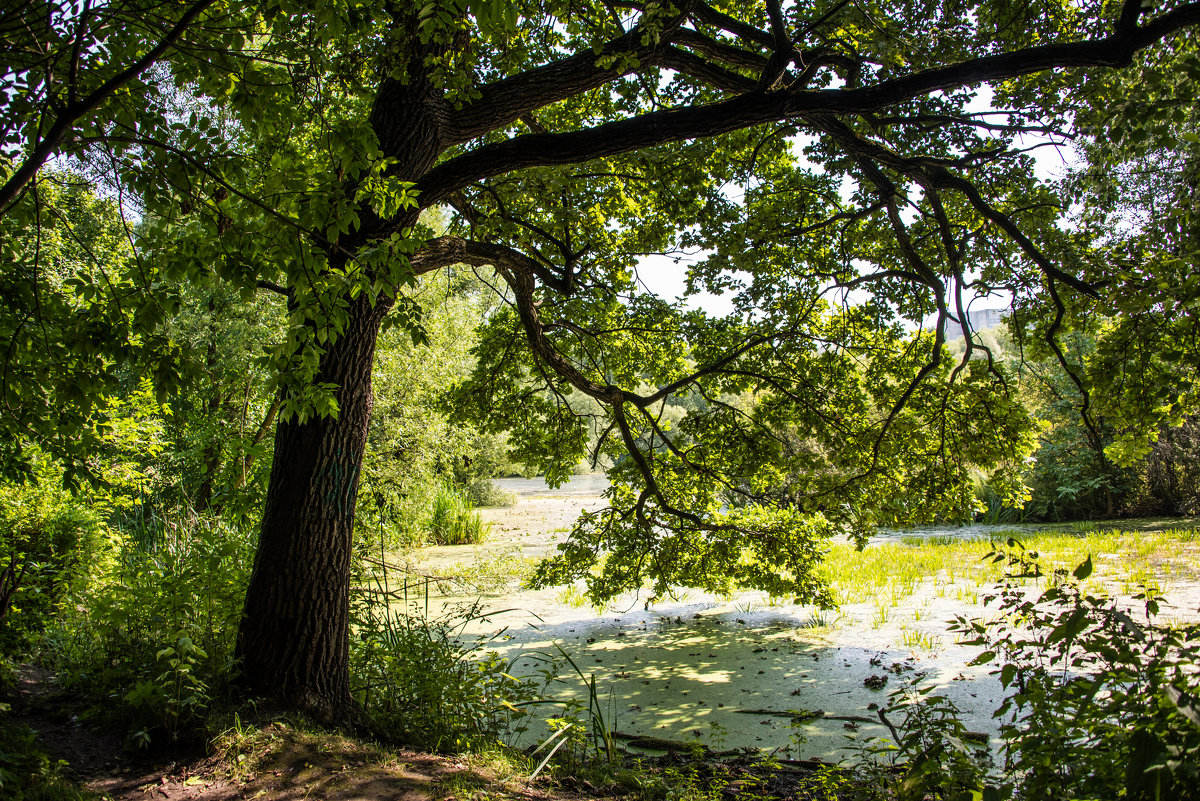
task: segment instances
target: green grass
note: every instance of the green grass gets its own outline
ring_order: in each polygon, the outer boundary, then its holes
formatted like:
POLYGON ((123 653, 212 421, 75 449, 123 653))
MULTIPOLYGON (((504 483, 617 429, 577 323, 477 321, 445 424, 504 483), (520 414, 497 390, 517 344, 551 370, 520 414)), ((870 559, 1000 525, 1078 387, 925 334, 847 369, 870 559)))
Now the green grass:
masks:
MULTIPOLYGON (((840 604, 878 602, 889 595, 893 604, 916 593, 924 585, 935 589, 939 597, 950 595, 964 601, 978 595, 978 590, 1002 579, 1005 565, 983 560, 993 546, 986 540, 955 540, 940 536, 927 538, 907 537, 900 542, 881 543, 857 552, 851 545, 833 545, 820 569, 833 588, 840 604)), ((1146 530, 1085 529, 1081 526, 1067 530, 995 531, 995 540, 1001 543, 1010 535, 1022 542, 1027 550, 1038 552, 1042 570, 1048 573, 1057 568, 1072 569, 1090 554, 1097 569, 1089 581, 1096 585, 1130 590, 1140 584, 1152 584, 1162 588, 1171 579, 1197 579, 1200 553, 1200 534, 1195 527, 1165 528, 1146 530)))
POLYGON ((881 628, 888 623, 891 618, 891 608, 886 605, 880 605, 876 607, 872 622, 872 628, 877 629, 881 628))
POLYGON ((800 624, 800 628, 816 630, 830 629, 839 624, 843 619, 842 613, 832 610, 823 610, 814 608, 810 613, 808 618, 800 624))
POLYGON ((940 650, 942 643, 941 637, 905 627, 901 632, 901 643, 904 647, 912 649, 921 649, 929 651, 935 651, 940 650))
POLYGON ((575 584, 565 586, 556 596, 556 602, 569 607, 579 609, 590 606, 590 602, 583 590, 579 589, 575 584))

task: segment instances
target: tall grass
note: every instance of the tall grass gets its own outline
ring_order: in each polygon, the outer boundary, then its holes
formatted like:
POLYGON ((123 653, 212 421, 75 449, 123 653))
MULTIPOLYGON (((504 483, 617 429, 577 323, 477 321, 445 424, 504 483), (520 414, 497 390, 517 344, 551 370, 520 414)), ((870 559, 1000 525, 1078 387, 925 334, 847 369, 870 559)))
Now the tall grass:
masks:
POLYGON ((483 541, 490 531, 490 527, 474 509, 466 494, 452 486, 443 484, 434 497, 426 527, 429 540, 438 545, 454 545, 473 544, 483 541))
POLYGON ((503 634, 503 629, 491 638, 465 636, 464 629, 473 622, 488 618, 479 602, 430 614, 430 582, 404 583, 392 590, 385 565, 352 596, 352 624, 355 634, 350 643, 352 693, 378 730, 397 740, 435 751, 460 751, 524 733, 529 712, 525 708, 540 698, 536 679, 514 677, 512 662, 487 649, 493 639, 503 634))

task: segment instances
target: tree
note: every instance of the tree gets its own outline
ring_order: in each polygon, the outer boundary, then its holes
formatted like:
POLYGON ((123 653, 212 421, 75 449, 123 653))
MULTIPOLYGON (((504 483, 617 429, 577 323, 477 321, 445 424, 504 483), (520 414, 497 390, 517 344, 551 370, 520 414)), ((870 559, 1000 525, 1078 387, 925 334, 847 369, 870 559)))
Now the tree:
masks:
POLYGON ((359 472, 372 408, 371 373, 376 338, 386 318, 422 338, 418 311, 399 290, 420 275, 457 263, 495 268, 509 309, 493 316, 479 348, 480 369, 456 395, 476 419, 513 431, 516 450, 558 480, 583 453, 598 401, 601 451, 618 457, 611 508, 584 520, 542 579, 589 575, 597 596, 649 581, 719 587, 731 580, 820 600, 810 567, 831 530, 959 513, 971 505, 971 473, 998 469, 997 485, 1013 484, 1035 425, 1014 397, 1008 372, 973 345, 956 364, 944 356, 944 322, 963 320, 972 296, 998 291, 1049 298, 1052 343, 1067 305, 1102 291, 1078 275, 1079 234, 1057 227, 1063 198, 1035 178, 1021 138, 1069 132, 1077 111, 1074 88, 1194 33, 1200 4, 1175 2, 1148 13, 1137 0, 1120 4, 906 2, 712 3, 357 0, 342 5, 276 0, 242 26, 202 58, 184 55, 164 66, 161 92, 136 126, 116 120, 93 135, 147 211, 139 243, 165 275, 220 276, 251 292, 258 287, 284 296, 291 324, 275 355, 282 386, 271 476, 238 645, 250 686, 331 720, 350 714, 347 656, 350 551, 359 472), (638 289, 646 255, 691 253, 690 288, 733 294, 735 314, 719 320, 638 289), (440 235, 420 225, 419 212, 437 205, 452 210, 451 227, 440 235), (684 397, 698 410, 668 430, 658 411, 684 397), (900 323, 933 315, 937 324, 912 334, 900 323), (841 293, 864 289, 871 299, 850 306, 841 293))
MULTIPOLYGON (((1090 310, 1097 344, 1095 356, 1080 365, 1078 374, 1085 390, 1090 390, 1097 413, 1107 417, 1119 433, 1111 451, 1112 459, 1126 464, 1146 456, 1159 436, 1194 414, 1198 397, 1196 336, 1200 329, 1200 276, 1200 219, 1197 215, 1197 188, 1200 175, 1200 111, 1191 100, 1191 87, 1200 77, 1200 43, 1193 31, 1166 48, 1149 54, 1130 70, 1112 76, 1098 76, 1089 82, 1081 126, 1095 134, 1084 139, 1083 161, 1069 185, 1080 211, 1079 222, 1096 246, 1082 261, 1088 282, 1105 287, 1104 302, 1090 310), (1106 125, 1111 107, 1123 112, 1106 125)), ((1069 322, 1084 331, 1087 321, 1069 322)))
POLYGON ((1200 77, 1200 44, 1193 30, 1165 47, 1145 54, 1126 70, 1091 75, 1074 85, 1078 161, 1063 184, 1064 197, 1074 209, 1069 219, 1077 231, 1073 255, 1080 276, 1099 291, 1097 298, 1075 297, 1058 304, 1048 295, 1020 297, 1015 321, 1026 340, 1022 358, 1057 360, 1060 374, 1042 377, 1064 428, 1051 434, 1037 470, 1042 486, 1075 512, 1114 513, 1114 502, 1146 512, 1180 511, 1195 506, 1188 452, 1197 399, 1197 351, 1200 245, 1196 198, 1200 145, 1192 86, 1200 77))
MULTIPOLYGON (((0 84, 7 97, 0 117, 1 158, 13 159, 0 174, 0 210, 9 211, 52 157, 73 150, 94 136, 105 136, 109 122, 128 127, 139 118, 138 105, 151 99, 155 91, 153 81, 144 80, 147 73, 169 55, 176 57, 192 48, 203 52, 214 44, 211 29, 195 37, 202 15, 225 6, 217 0, 202 0, 172 5, 149 0, 86 1, 81 8, 72 3, 44 0, 8 6, 0 11, 0 30, 6 43, 0 54, 0 84)), ((219 22, 215 29, 220 32, 220 14, 209 14, 207 22, 219 22)))
POLYGON ((0 333, 6 345, 0 391, 5 436, 0 443, 0 464, 6 477, 31 477, 41 457, 39 450, 69 458, 68 484, 84 474, 96 478, 89 461, 103 445, 108 416, 102 397, 119 383, 120 365, 145 360, 146 351, 165 352, 161 338, 134 323, 127 301, 136 291, 126 269, 132 252, 115 205, 92 192, 84 180, 67 172, 43 175, 34 194, 37 199, 35 221, 13 214, 0 219, 0 333))
POLYGON ((428 512, 436 495, 449 491, 477 496, 491 490, 489 478, 508 465, 502 436, 482 434, 476 427, 454 423, 441 400, 447 387, 468 375, 474 362, 470 352, 476 343, 475 329, 496 308, 495 292, 468 271, 450 271, 425 277, 411 296, 421 304, 426 343, 415 345, 404 330, 384 331, 379 338, 373 378, 376 397, 360 480, 368 491, 357 504, 359 520, 371 524, 381 520, 383 537, 390 547, 425 543, 429 536, 428 512))
POLYGON ((165 332, 181 351, 181 360, 196 378, 175 394, 171 424, 177 462, 173 467, 180 484, 177 502, 198 512, 253 514, 261 504, 266 475, 262 464, 270 463, 269 444, 279 403, 270 366, 263 364, 262 352, 279 338, 286 314, 267 297, 243 298, 225 283, 189 285, 181 285, 179 309, 165 321, 165 332))
MULTIPOLYGON (((162 329, 163 321, 179 308, 178 281, 165 284, 155 265, 137 260, 136 229, 156 197, 146 187, 165 186, 180 176, 179 149, 146 151, 139 141, 167 138, 177 101, 170 70, 220 68, 257 17, 239 5, 213 0, 169 4, 154 0, 87 0, 83 3, 39 0, 28 3, 9 3, 0 8, 0 265, 4 278, 5 376, 0 445, 6 476, 28 474, 30 464, 23 454, 28 443, 65 461, 67 482, 97 478, 88 466, 105 420, 101 399, 114 391, 121 368, 152 375, 160 395, 177 389, 185 369, 177 346, 162 329)), ((189 157, 206 159, 205 137, 191 135, 189 157)))

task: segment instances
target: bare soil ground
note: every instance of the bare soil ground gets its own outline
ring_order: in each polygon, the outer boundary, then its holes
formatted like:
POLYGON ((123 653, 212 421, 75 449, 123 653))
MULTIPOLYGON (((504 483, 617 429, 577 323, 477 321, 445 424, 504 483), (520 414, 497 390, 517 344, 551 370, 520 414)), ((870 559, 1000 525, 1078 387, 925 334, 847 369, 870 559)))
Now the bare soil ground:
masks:
POLYGON ((339 735, 302 729, 284 720, 267 721, 225 733, 211 743, 193 743, 150 754, 129 751, 119 728, 81 722, 71 699, 54 691, 50 674, 36 666, 22 665, 13 697, 10 723, 31 728, 38 734, 38 747, 62 767, 63 776, 100 798, 127 801, 147 801, 151 799, 215 801, 250 798, 277 801, 296 799, 402 799, 406 801, 448 801, 464 788, 486 789, 490 798, 549 799, 548 792, 506 781, 466 759, 393 749, 339 735))

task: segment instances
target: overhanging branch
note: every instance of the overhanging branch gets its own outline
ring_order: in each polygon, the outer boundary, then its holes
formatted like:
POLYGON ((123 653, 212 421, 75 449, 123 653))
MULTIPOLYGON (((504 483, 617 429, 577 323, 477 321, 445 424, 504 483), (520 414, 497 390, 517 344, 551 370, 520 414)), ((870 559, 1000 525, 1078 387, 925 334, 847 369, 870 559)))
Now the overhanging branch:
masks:
POLYGON ((694 0, 677 2, 678 12, 654 33, 640 25, 603 45, 598 52, 590 49, 569 57, 481 87, 477 98, 452 115, 443 126, 443 137, 448 145, 460 144, 513 123, 532 111, 604 85, 622 76, 659 62, 674 32, 686 19, 694 0), (615 64, 601 67, 604 56, 617 56, 615 64))
MULTIPOLYGON (((150 50, 128 67, 112 76, 83 98, 69 102, 58 113, 46 133, 33 147, 21 165, 0 188, 0 214, 3 214, 45 163, 71 135, 75 124, 83 117, 97 110, 104 102, 162 58, 167 51, 215 0, 196 0, 184 12, 172 29, 150 50)), ((74 94, 75 88, 73 83, 69 90, 74 94)), ((77 67, 73 63, 72 71, 77 73, 77 67)))
MULTIPOLYGON (((653 146, 695 138, 710 137, 762 123, 824 115, 869 114, 932 92, 953 90, 967 85, 999 81, 1050 70, 1087 67, 1112 68, 1128 65, 1135 52, 1185 28, 1200 24, 1200 3, 1190 3, 1166 13, 1141 28, 1124 29, 1106 38, 1038 46, 979 58, 883 81, 873 86, 834 89, 749 92, 710 105, 652 112, 571 132, 524 135, 479 147, 453 158, 430 170, 418 182, 423 206, 431 205, 474 181, 524 168, 576 163, 653 146)), ((775 40, 767 34, 763 45, 769 47, 775 40)), ((529 101, 513 119, 530 110, 529 101)))

